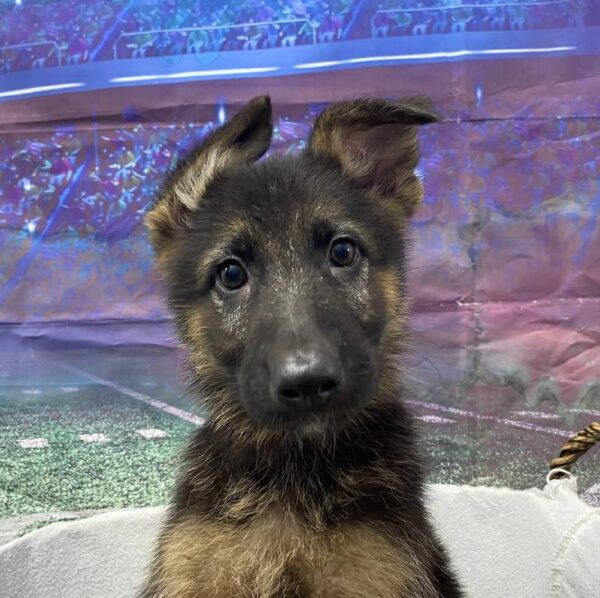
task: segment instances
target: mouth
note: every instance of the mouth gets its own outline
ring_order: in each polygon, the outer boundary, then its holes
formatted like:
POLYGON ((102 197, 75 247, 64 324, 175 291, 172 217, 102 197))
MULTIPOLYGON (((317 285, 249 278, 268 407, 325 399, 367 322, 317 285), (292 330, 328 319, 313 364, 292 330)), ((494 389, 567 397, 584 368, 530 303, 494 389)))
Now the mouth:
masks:
POLYGON ((352 408, 322 409, 309 412, 305 412, 294 414, 289 413, 273 412, 268 414, 263 422, 269 429, 295 433, 301 436, 319 435, 339 428, 352 419, 361 409, 357 407, 352 408))
POLYGON ((261 415, 249 413, 250 417, 259 425, 266 428, 283 432, 293 432, 302 436, 321 434, 330 431, 338 430, 357 416, 368 404, 374 396, 375 380, 371 377, 372 371, 362 373, 370 378, 367 383, 350 396, 338 397, 332 402, 324 402, 317 399, 310 401, 310 409, 305 406, 296 408, 288 406, 284 409, 278 408, 270 409, 261 415))

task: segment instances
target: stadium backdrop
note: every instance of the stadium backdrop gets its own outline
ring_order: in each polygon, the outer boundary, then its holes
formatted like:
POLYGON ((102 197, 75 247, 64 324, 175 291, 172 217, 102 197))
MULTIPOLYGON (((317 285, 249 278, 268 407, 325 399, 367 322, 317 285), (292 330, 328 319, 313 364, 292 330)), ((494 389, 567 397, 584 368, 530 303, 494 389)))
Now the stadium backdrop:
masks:
MULTIPOLYGON (((0 517, 31 516, 30 523, 89 510, 163 503, 174 477, 177 452, 205 414, 183 388, 180 358, 165 311, 142 219, 161 179, 181 156, 253 95, 271 93, 277 115, 272 153, 301 151, 314 116, 330 101, 368 95, 392 97, 423 92, 432 97, 444 121, 421 131, 426 198, 414 221, 412 347, 402 363, 411 387, 410 405, 422 424, 433 481, 521 486, 541 485, 547 463, 569 433, 600 414, 600 192, 600 8, 593 0, 265 0, 241 1, 70 0, 0 0, 0 517)), ((591 455, 580 469, 580 482, 590 500, 599 499, 598 456, 591 455)))

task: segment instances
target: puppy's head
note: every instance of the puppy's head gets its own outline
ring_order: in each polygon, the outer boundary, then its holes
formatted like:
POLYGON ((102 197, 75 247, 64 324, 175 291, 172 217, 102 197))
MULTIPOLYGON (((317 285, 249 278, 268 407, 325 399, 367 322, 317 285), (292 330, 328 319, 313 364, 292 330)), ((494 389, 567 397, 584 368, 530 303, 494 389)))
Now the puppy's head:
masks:
POLYGON ((396 103, 371 99, 333 104, 317 118, 306 152, 298 156, 272 159, 257 163, 272 141, 271 106, 268 96, 256 98, 202 144, 171 176, 146 220, 161 269, 167 281, 169 300, 181 337, 189 349, 196 382, 200 385, 215 423, 242 432, 293 430, 300 433, 323 431, 352 419, 370 402, 389 395, 393 357, 400 351, 404 334, 406 303, 404 284, 405 224, 422 198, 422 186, 414 172, 418 159, 416 126, 436 120, 424 102, 414 99, 396 103))

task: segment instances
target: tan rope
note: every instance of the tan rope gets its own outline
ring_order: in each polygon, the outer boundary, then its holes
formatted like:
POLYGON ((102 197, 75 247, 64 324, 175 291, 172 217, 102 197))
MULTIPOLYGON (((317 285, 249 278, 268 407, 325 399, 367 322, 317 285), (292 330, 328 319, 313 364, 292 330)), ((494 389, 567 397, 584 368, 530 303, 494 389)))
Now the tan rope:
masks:
POLYGON ((600 441, 600 422, 593 422, 583 430, 572 436, 569 440, 562 448, 558 457, 552 460, 550 465, 550 469, 561 468, 568 471, 583 454, 600 441))

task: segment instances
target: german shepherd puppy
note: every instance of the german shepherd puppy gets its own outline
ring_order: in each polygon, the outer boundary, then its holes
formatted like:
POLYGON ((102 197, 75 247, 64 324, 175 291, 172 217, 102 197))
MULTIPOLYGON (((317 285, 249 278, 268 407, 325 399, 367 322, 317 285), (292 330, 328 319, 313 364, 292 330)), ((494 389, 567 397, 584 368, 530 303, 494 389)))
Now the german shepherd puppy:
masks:
POLYGON ((423 475, 413 423, 402 402, 404 388, 396 366, 406 338, 407 302, 405 279, 407 223, 422 198, 422 186, 414 172, 418 159, 417 126, 436 120, 425 101, 412 98, 398 103, 367 99, 333 104, 318 117, 304 153, 256 162, 269 149, 272 133, 270 98, 257 97, 207 139, 173 173, 146 218, 180 337, 188 349, 193 388, 209 410, 207 423, 196 432, 185 453, 185 464, 142 598, 425 598, 462 596, 445 553, 432 530, 423 503, 423 475))

